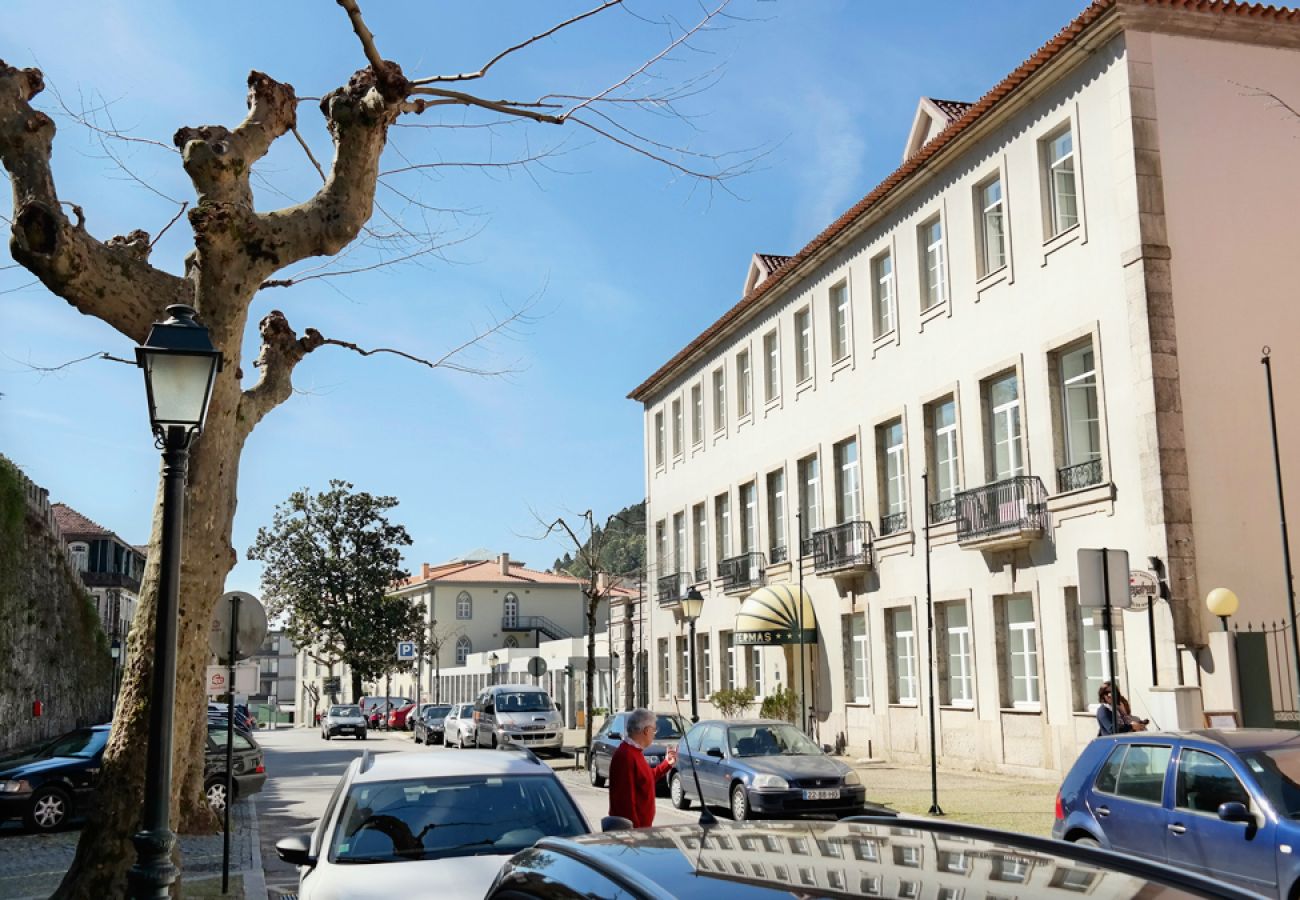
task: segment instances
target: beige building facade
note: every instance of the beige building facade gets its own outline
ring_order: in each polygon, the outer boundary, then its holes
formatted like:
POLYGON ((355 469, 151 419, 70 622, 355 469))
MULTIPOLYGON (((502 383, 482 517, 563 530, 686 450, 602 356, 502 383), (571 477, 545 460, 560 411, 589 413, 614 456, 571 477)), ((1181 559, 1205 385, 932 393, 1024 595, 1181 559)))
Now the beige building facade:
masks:
MULTIPOLYGON (((1266 96, 1300 84, 1300 15, 1291 10, 1119 0, 1095 3, 975 104, 922 99, 901 168, 793 257, 755 255, 741 300, 630 395, 644 405, 649 579, 659 601, 650 616, 651 699, 661 707, 690 692, 681 598, 693 587, 706 598, 697 625, 698 694, 749 684, 760 695, 800 683, 800 652, 810 731, 864 754, 903 760, 927 757, 932 676, 940 755, 947 765, 1058 776, 1096 733, 1096 692, 1111 670, 1100 612, 1079 604, 1079 549, 1116 548, 1167 585, 1168 596, 1115 614, 1116 674, 1136 713, 1164 727, 1200 727, 1202 710, 1241 710, 1232 643, 1203 605, 1208 589, 1229 586, 1241 599, 1240 622, 1289 620, 1260 345, 1272 345, 1283 474, 1297 477, 1300 440, 1300 306, 1286 298, 1300 278, 1297 147, 1300 121, 1266 96), (734 640, 742 602, 760 585, 803 587, 815 613, 807 645, 749 646, 734 640), (927 582, 933 606, 933 654, 928 641, 927 582)), ((1294 710, 1294 689, 1277 683, 1267 705, 1294 710)))

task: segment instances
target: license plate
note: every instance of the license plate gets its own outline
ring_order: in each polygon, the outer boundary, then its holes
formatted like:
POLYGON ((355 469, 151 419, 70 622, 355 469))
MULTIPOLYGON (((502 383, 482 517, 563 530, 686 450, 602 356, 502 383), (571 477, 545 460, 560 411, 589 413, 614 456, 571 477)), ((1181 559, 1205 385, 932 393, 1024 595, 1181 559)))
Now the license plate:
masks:
POLYGON ((808 800, 835 800, 840 798, 840 793, 839 789, 822 789, 820 790, 805 790, 803 793, 803 799, 808 800))
POLYGON ((352 732, 354 727, 350 726, 340 726, 339 729, 340 732, 352 732))

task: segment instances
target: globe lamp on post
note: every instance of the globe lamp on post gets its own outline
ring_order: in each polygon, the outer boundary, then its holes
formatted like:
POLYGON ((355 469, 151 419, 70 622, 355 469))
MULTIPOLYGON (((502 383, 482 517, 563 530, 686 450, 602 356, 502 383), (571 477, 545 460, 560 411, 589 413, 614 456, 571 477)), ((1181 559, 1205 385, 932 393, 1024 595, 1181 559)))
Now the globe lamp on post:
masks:
POLYGON ((699 721, 698 708, 698 696, 696 672, 696 621, 701 613, 704 601, 703 597, 695 587, 691 587, 680 602, 680 609, 688 625, 688 650, 691 710, 691 720, 693 724, 699 721))
POLYGON ((163 490, 159 588, 156 603, 143 816, 141 831, 132 837, 138 858, 128 875, 129 897, 167 900, 178 872, 171 860, 175 839, 169 820, 172 766, 178 610, 184 503, 190 444, 203 428, 216 377, 222 366, 222 354, 213 346, 207 329, 195 320, 195 309, 182 305, 167 306, 168 319, 154 324, 144 344, 136 348, 137 365, 143 369, 151 424, 157 445, 163 452, 163 490))
POLYGON ((1234 592, 1226 588, 1215 588, 1209 592, 1206 598, 1206 605, 1210 612, 1221 619, 1224 631, 1228 631, 1228 618, 1237 612, 1239 605, 1239 599, 1234 592))

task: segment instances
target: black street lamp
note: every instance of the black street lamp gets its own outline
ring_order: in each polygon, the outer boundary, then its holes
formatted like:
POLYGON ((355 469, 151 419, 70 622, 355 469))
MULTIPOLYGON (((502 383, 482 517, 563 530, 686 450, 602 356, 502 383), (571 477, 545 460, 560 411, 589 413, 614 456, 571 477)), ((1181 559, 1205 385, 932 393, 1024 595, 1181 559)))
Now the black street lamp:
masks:
POLYGON ((688 657, 690 688, 691 712, 691 721, 696 724, 699 720, 698 709, 698 695, 696 669, 696 622, 702 610, 704 599, 695 587, 691 587, 685 596, 680 602, 680 606, 683 616, 687 620, 689 634, 688 645, 688 657))
POLYGON ((499 658, 494 651, 489 657, 488 660, 490 664, 489 681, 490 685, 496 685, 497 669, 499 662, 499 658))
POLYGON ((178 871, 170 859, 176 838, 169 826, 178 608, 185 486, 191 440, 202 430, 216 376, 222 367, 222 354, 213 347, 207 329, 194 320, 195 310, 185 305, 167 306, 168 320, 153 325, 144 345, 136 348, 137 363, 144 371, 152 429, 163 452, 163 517, 160 556, 160 581, 156 605, 153 657, 153 681, 149 709, 149 735, 145 777, 145 795, 141 830, 132 837, 138 858, 128 873, 129 895, 137 900, 166 900, 178 871))

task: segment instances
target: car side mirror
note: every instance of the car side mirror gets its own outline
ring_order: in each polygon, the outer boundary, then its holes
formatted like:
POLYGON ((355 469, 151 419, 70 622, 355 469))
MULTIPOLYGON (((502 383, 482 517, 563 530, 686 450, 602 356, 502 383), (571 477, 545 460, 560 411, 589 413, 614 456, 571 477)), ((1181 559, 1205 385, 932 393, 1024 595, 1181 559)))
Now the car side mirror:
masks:
POLYGON ((283 861, 292 865, 312 867, 316 864, 316 857, 311 855, 307 841, 302 836, 293 836, 280 839, 275 846, 278 857, 283 861))
POLYGON ((610 731, 607 736, 610 740, 618 740, 622 738, 622 733, 615 731, 610 731))
POLYGON ((718 747, 711 747, 706 750, 706 755, 720 759, 722 759, 724 755, 722 749, 718 747))
POLYGON ((1249 823, 1255 821, 1245 804, 1237 801, 1229 801, 1219 805, 1217 812, 1220 819, 1227 822, 1249 823))
POLYGON ((627 830, 632 830, 634 826, 632 821, 624 817, 618 816, 607 816, 601 819, 601 832, 609 832, 627 830))

